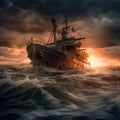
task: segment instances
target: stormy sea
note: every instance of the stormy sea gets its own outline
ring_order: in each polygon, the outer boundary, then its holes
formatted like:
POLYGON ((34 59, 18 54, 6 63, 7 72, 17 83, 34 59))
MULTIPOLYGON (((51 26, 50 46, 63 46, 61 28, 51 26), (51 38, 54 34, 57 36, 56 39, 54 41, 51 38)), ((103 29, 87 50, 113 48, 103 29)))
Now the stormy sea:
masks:
POLYGON ((43 68, 38 70, 34 70, 30 67, 21 67, 5 66, 1 66, 0 69, 0 120, 120 120, 120 67, 116 67, 100 68, 84 70, 71 70, 61 71, 53 69, 43 68))

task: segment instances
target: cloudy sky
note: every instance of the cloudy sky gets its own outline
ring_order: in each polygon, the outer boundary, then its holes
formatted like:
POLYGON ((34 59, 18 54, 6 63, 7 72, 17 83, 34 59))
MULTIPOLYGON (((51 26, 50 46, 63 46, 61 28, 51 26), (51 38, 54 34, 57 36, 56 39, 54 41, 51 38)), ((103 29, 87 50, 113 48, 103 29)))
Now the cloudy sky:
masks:
MULTIPOLYGON (((95 53, 101 55, 97 57, 99 57, 103 56, 103 54, 109 58, 117 60, 120 60, 120 0, 0 0, 0 58, 1 62, 4 61, 8 56, 7 60, 12 57, 12 52, 14 48, 16 50, 25 48, 26 42, 31 38, 29 37, 34 36, 38 37, 43 40, 48 37, 49 37, 49 33, 52 29, 50 18, 55 16, 58 21, 62 21, 63 15, 67 15, 70 22, 75 28, 77 33, 75 34, 80 35, 87 37, 86 38, 86 45, 89 49, 90 48, 88 52, 94 52, 91 55, 95 53)), ((17 53, 17 56, 14 54, 13 55, 19 59, 19 53, 20 55, 25 55, 26 54, 24 50, 21 52, 22 51, 17 52, 13 52, 14 53, 17 53)))

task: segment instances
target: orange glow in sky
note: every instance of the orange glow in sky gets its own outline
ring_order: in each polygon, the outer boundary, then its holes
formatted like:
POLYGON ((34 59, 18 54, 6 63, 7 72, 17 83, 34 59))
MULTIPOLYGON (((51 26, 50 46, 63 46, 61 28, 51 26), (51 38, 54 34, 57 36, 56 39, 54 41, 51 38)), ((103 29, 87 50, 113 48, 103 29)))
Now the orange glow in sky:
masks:
POLYGON ((89 55, 88 61, 90 62, 90 65, 92 68, 97 67, 101 67, 112 66, 116 66, 120 65, 119 59, 117 59, 111 58, 106 55, 105 54, 104 52, 103 54, 101 50, 97 50, 96 48, 87 48, 87 51, 89 55))
POLYGON ((30 60, 27 56, 27 53, 25 48, 20 49, 10 48, 4 48, 1 50, 5 51, 5 55, 1 56, 0 57, 0 65, 11 65, 26 64, 30 64, 30 60))
POLYGON ((107 64, 104 60, 104 59, 98 57, 100 56, 93 55, 91 54, 88 59, 89 63, 90 61, 90 66, 93 67, 100 67, 107 66, 107 64))

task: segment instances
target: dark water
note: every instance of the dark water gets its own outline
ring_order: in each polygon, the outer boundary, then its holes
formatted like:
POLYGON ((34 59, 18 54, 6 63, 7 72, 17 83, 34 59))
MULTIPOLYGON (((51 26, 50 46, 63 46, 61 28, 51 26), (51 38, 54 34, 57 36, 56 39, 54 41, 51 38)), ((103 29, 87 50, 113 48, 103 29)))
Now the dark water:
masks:
POLYGON ((93 70, 82 71, 78 70, 70 71, 59 71, 48 69, 44 70, 34 71, 30 68, 25 69, 21 69, 12 67, 1 67, 0 70, 0 120, 120 120, 120 67, 108 68, 104 68, 93 70))

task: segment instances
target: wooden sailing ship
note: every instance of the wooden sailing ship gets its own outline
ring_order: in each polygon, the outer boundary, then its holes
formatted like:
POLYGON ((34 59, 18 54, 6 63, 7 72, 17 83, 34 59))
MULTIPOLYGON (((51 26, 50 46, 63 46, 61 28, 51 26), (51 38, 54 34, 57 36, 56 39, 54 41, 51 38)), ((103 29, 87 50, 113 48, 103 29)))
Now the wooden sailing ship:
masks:
POLYGON ((64 24, 61 31, 58 32, 58 27, 56 23, 58 22, 53 18, 51 19, 53 27, 52 35, 53 37, 53 42, 44 44, 36 43, 35 44, 33 36, 27 45, 27 50, 28 56, 31 60, 34 68, 42 66, 45 66, 53 68, 62 69, 62 70, 69 69, 82 69, 89 65, 89 63, 87 59, 88 57, 88 55, 85 50, 81 48, 82 44, 81 41, 85 39, 84 37, 77 38, 73 37, 69 37, 70 32, 69 34, 70 28, 74 33, 74 29, 69 26, 68 25, 67 17, 65 17, 64 24), (59 38, 57 37, 58 35, 59 37, 59 38))

